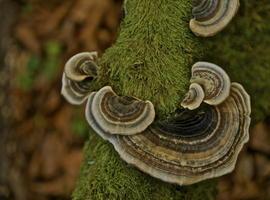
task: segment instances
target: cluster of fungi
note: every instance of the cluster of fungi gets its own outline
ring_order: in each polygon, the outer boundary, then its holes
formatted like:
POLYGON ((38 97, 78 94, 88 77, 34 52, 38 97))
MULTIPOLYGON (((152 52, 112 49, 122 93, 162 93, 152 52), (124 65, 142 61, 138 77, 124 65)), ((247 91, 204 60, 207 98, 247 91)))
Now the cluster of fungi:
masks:
MULTIPOLYGON (((97 62, 97 54, 93 52, 74 55, 65 65, 62 82, 62 94, 70 104, 80 105, 87 100, 85 112, 86 119, 93 130, 103 138, 111 143, 122 159, 140 169, 140 170, 164 181, 181 185, 189 185, 207 179, 220 176, 230 172, 234 169, 238 155, 244 144, 248 141, 251 109, 249 95, 239 83, 232 82, 226 72, 220 67, 214 64, 206 62, 198 62, 193 65, 192 69, 189 89, 181 103, 181 107, 177 109, 173 115, 163 120, 155 119, 155 106, 149 101, 145 101, 129 96, 118 96, 110 86, 105 86, 97 91, 92 91, 92 82, 98 79, 99 69, 97 62)), ((193 12, 194 18, 190 22, 190 28, 197 36, 211 36, 223 29, 234 16, 239 6, 239 0, 204 0, 195 2, 193 12)))

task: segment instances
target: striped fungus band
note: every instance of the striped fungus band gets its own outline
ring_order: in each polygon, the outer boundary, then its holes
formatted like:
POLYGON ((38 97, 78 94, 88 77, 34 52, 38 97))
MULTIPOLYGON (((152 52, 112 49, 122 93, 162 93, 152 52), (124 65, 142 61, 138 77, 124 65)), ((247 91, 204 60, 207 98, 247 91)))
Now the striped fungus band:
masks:
POLYGON ((167 182, 183 185, 187 185, 226 174, 233 170, 239 153, 243 146, 248 141, 249 135, 250 115, 251 109, 249 96, 241 85, 237 83, 232 83, 224 70, 218 66, 208 62, 199 62, 193 65, 189 90, 181 104, 185 109, 179 109, 173 115, 162 121, 155 118, 155 112, 154 105, 149 101, 145 101, 129 96, 118 96, 110 86, 106 86, 95 92, 90 91, 92 82, 97 76, 96 53, 82 53, 74 56, 67 62, 63 75, 62 93, 69 102, 77 105, 82 103, 88 98, 85 113, 87 121, 94 131, 112 144, 123 160, 133 165, 152 176, 167 182))
POLYGON ((193 0, 193 8, 192 13, 194 18, 190 20, 190 28, 195 35, 203 37, 208 37, 213 36, 215 35, 226 27, 230 22, 236 14, 240 5, 240 4, 239 0, 193 0))
POLYGON ((65 66, 64 71, 62 78, 62 86, 61 93, 69 103, 76 105, 80 105, 81 104, 87 99, 89 95, 92 91, 91 90, 92 81, 97 77, 97 71, 98 67, 96 63, 97 57, 97 52, 85 52, 77 54, 69 59, 65 66))
POLYGON ((164 121, 157 121, 140 133, 136 134, 111 134, 109 130, 105 130, 103 126, 97 122, 92 109, 94 104, 97 93, 91 93, 86 110, 86 116, 89 123, 95 131, 105 139, 112 143, 114 147, 122 159, 154 177, 158 178, 164 181, 181 185, 189 185, 207 179, 220 176, 230 172, 233 170, 239 153, 243 146, 243 144, 247 142, 249 137, 248 132, 250 121, 250 112, 251 112, 249 96, 241 85, 237 83, 232 83, 230 91, 230 96, 222 103, 216 106, 204 104, 195 110, 180 110, 172 117, 164 121))
POLYGON ((214 64, 206 62, 198 62, 193 65, 192 70, 192 76, 190 81, 191 83, 189 90, 185 97, 181 103, 181 107, 182 106, 191 110, 198 108, 203 101, 210 105, 217 105, 221 103, 229 96, 230 92, 231 82, 229 77, 225 71, 220 67, 214 64))
POLYGON ((202 86, 197 83, 192 83, 189 88, 189 90, 186 94, 182 102, 181 101, 181 106, 188 109, 193 110, 199 107, 203 101, 205 97, 204 91, 202 87, 202 86))
POLYGON ((155 112, 153 104, 149 101, 144 101, 137 99, 133 97, 123 96, 121 97, 116 95, 110 86, 105 86, 97 92, 90 95, 87 103, 86 110, 86 118, 88 122, 92 127, 96 131, 102 136, 105 134, 132 135, 140 133, 146 129, 154 120, 155 116, 155 112))

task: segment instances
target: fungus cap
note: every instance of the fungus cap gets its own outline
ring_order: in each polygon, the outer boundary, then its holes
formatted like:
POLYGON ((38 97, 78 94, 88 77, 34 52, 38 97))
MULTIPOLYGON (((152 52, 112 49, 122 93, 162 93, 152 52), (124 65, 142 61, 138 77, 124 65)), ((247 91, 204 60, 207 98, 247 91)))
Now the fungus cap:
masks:
POLYGON ((84 52, 75 55, 68 60, 65 66, 64 72, 62 78, 62 84, 61 93, 69 103, 76 105, 80 105, 81 104, 86 100, 88 96, 92 91, 91 87, 92 85, 93 80, 97 77, 97 72, 98 68, 95 62, 97 58, 97 53, 95 52, 84 52))
POLYGON ((182 102, 181 101, 181 106, 185 108, 188 108, 189 110, 193 110, 199 107, 203 101, 205 96, 203 89, 200 85, 196 83, 192 83, 189 88, 189 90, 186 94, 182 102))
POLYGON ((97 56, 97 52, 83 52, 75 55, 68 60, 65 66, 64 72, 68 78, 74 81, 81 81, 87 79, 85 78, 93 77, 97 76, 97 68, 98 68, 96 64, 97 56))
POLYGON ((129 136, 125 136, 107 137, 107 134, 102 135, 112 143, 122 159, 154 177, 158 178, 164 181, 181 185, 189 185, 203 180, 221 176, 230 172, 234 169, 238 155, 243 146, 249 140, 250 111, 251 112, 249 96, 241 85, 237 83, 233 83, 231 89, 231 95, 221 104, 217 106, 212 106, 205 104, 196 110, 182 110, 173 117, 164 121, 158 122, 140 134, 129 136))
POLYGON ((213 36, 215 35, 226 27, 230 22, 236 14, 239 8, 240 4, 239 0, 196 0, 193 2, 194 6, 192 13, 194 18, 190 20, 190 28, 195 35, 203 37, 208 37, 213 36))
POLYGON ((217 105, 221 103, 229 96, 231 84, 230 79, 226 72, 220 67, 214 64, 206 62, 198 62, 194 64, 192 68, 192 72, 191 83, 196 83, 202 86, 205 95, 204 100, 207 104, 213 105, 217 105))
POLYGON ((108 134, 131 135, 140 133, 146 129, 154 120, 155 116, 155 112, 153 104, 149 101, 143 101, 133 97, 125 96, 121 96, 116 95, 110 86, 105 86, 97 92, 90 95, 87 103, 86 110, 86 118, 90 126, 98 133, 103 137, 103 133, 99 133, 104 131, 104 134, 108 134))

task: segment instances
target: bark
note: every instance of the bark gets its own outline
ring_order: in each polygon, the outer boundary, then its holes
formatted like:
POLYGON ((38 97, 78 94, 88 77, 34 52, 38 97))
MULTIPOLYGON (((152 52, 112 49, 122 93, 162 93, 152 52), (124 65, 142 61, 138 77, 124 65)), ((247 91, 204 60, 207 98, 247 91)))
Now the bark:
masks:
MULTIPOLYGON (((175 1, 165 0, 127 0, 127 15, 122 23, 118 39, 115 45, 106 51, 100 62, 102 67, 101 72, 100 86, 111 85, 117 93, 124 95, 133 95, 142 99, 151 100, 157 108, 159 119, 169 115, 176 109, 183 95, 187 90, 189 83, 190 69, 193 63, 199 60, 213 62, 223 67, 229 74, 232 80, 243 84, 252 97, 252 120, 257 121, 263 119, 270 113, 270 93, 268 88, 270 84, 270 56, 270 40, 268 35, 270 31, 270 11, 268 0, 261 0, 241 1, 241 9, 233 23, 220 34, 212 39, 199 39, 192 34, 188 27, 188 22, 191 17, 191 0, 179 0, 175 1)), ((85 159, 77 185, 73 195, 73 200, 118 199, 190 199, 194 200, 201 199, 206 200, 215 198, 216 190, 216 180, 205 181, 188 187, 182 187, 162 182, 143 173, 121 160, 111 145, 101 139, 95 133, 91 132, 89 141, 85 147, 85 159)))

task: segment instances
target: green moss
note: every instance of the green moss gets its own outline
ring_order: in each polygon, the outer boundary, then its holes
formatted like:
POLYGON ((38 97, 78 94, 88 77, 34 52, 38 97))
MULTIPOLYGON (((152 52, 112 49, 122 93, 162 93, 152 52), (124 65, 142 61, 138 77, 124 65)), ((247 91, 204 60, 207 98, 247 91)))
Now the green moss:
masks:
POLYGON ((191 0, 179 0, 175 1, 167 0, 157 0, 153 1, 145 0, 128 0, 127 3, 128 14, 121 25, 121 31, 115 45, 107 50, 102 58, 101 63, 102 67, 100 71, 102 85, 111 85, 117 93, 124 95, 132 95, 144 99, 151 100, 155 105, 158 115, 162 117, 174 111, 181 100, 189 85, 191 63, 202 54, 201 48, 199 45, 199 40, 191 34, 188 25, 189 20, 191 16, 191 0))
MULTIPOLYGON (((229 74, 232 80, 242 83, 251 96, 252 100, 252 114, 253 122, 262 119, 270 112, 270 27, 269 23, 270 17, 270 7, 269 0, 255 1, 257 0, 242 1, 241 10, 230 26, 214 38, 199 39, 191 34, 188 28, 188 22, 190 18, 191 0, 180 0, 176 1, 162 0, 151 1, 147 0, 127 0, 128 14, 121 26, 121 31, 115 45, 107 51, 100 61, 102 65, 100 73, 103 77, 99 80, 101 85, 110 84, 119 94, 132 95, 153 101, 161 118, 175 110, 189 84, 190 68, 196 60, 203 60, 215 63, 223 67, 229 74)), ((74 200, 132 199, 136 200, 145 199, 157 200, 168 199, 202 200, 214 199, 216 193, 215 180, 203 182, 189 187, 180 187, 172 184, 168 184, 151 177, 139 171, 122 161, 111 145, 92 133, 90 141, 85 148, 85 164, 83 165, 78 185, 73 195, 74 200)))
POLYGON ((270 4, 269 0, 248 0, 250 1, 242 0, 240 10, 237 17, 233 21, 228 28, 214 38, 210 38, 206 40, 202 40, 204 46, 207 46, 209 49, 206 53, 204 60, 210 61, 220 65, 228 72, 232 80, 242 83, 251 96, 252 104, 252 120, 255 122, 263 119, 270 114, 270 36, 269 38, 270 30, 270 4))
MULTIPOLYGON (((199 39, 192 35, 188 27, 188 22, 191 16, 191 0, 180 0, 176 1, 166 0, 157 0, 153 1, 145 0, 128 0, 127 4, 128 14, 121 25, 121 31, 115 45, 107 50, 100 61, 101 68, 99 72, 101 78, 98 82, 102 85, 111 85, 118 94, 127 95, 133 95, 142 99, 147 99, 152 101, 155 105, 159 117, 164 117, 174 111, 177 107, 189 85, 190 71, 193 61, 202 55, 202 47, 199 46, 199 39)), ((111 145, 104 141, 94 134, 85 148, 86 159, 83 165, 78 185, 73 195, 73 200, 81 200, 126 199, 133 200, 148 199, 158 200, 179 199, 201 200, 214 199, 215 193, 215 181, 209 181, 189 187, 181 187, 163 182, 157 179, 151 177, 128 165, 123 161, 119 157, 111 145)))
POLYGON ((201 200, 214 199, 214 194, 216 193, 215 186, 215 181, 209 181, 188 187, 182 187, 171 184, 168 184, 144 174, 138 170, 122 161, 111 145, 104 141, 98 136, 92 132, 90 140, 85 147, 85 163, 82 168, 80 178, 78 184, 81 187, 77 187, 73 195, 73 200, 127 200, 171 200, 169 199, 201 200))

